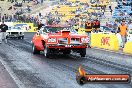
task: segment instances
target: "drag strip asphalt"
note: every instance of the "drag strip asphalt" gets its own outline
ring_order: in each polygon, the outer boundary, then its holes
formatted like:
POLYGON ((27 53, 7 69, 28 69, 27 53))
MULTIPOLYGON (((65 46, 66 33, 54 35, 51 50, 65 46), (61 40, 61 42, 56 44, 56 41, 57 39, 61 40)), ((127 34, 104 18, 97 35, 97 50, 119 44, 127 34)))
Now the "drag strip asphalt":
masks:
POLYGON ((19 87, 32 88, 132 88, 132 83, 128 84, 88 84, 81 86, 77 84, 76 79, 76 73, 79 66, 79 64, 83 66, 87 73, 98 74, 128 74, 132 75, 132 56, 125 56, 125 55, 121 57, 121 55, 115 54, 111 52, 107 52, 99 50, 93 49, 87 49, 87 54, 85 58, 81 58, 78 54, 74 53, 70 55, 68 55, 56 54, 50 58, 45 58, 42 51, 40 55, 36 55, 32 54, 32 51, 31 40, 34 33, 25 33, 25 39, 23 40, 13 39, 9 39, 7 44, 2 43, 0 46, 1 47, 0 52, 0 61, 4 63, 6 68, 10 69, 9 73, 13 74, 11 77, 15 76, 19 81, 16 83, 19 87), (128 61, 123 60, 124 57, 126 57, 128 61))

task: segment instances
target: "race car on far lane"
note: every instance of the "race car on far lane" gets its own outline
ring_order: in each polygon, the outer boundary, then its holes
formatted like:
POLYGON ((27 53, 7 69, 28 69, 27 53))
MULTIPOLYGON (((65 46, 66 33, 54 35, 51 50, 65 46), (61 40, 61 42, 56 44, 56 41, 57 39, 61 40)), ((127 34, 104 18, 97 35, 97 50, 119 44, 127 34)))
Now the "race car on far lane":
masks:
POLYGON ((16 26, 11 26, 13 27, 9 27, 7 31, 6 30, 7 34, 6 37, 9 38, 13 38, 14 37, 20 39, 24 39, 24 32, 20 27, 16 26))
POLYGON ((88 36, 84 34, 82 35, 83 34, 78 34, 74 28, 69 26, 63 25, 48 25, 46 26, 41 28, 33 37, 31 43, 32 41, 32 46, 33 54, 39 54, 41 50, 42 51, 44 52, 44 56, 47 57, 48 57, 52 54, 62 52, 64 54, 70 54, 72 50, 74 52, 80 53, 81 57, 85 57, 86 53, 86 49, 88 46, 89 41, 89 37, 88 36))

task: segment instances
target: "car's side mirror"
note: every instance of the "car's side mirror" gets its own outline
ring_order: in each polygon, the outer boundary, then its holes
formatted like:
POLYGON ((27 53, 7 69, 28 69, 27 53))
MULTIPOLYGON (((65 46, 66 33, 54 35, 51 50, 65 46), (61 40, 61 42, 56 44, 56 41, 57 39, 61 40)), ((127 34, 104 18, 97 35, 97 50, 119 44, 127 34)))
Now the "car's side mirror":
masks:
POLYGON ((37 31, 37 35, 40 35, 39 31, 37 31))

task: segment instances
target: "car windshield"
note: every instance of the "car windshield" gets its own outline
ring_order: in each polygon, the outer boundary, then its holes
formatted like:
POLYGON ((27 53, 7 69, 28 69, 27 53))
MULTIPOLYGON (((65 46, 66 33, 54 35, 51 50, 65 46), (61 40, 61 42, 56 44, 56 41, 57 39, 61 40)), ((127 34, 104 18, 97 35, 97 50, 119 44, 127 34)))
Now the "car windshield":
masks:
POLYGON ((19 26, 15 26, 11 28, 11 29, 15 30, 14 29, 18 30, 22 30, 21 29, 19 26))
POLYGON ((77 31, 72 27, 45 27, 43 30, 43 32, 50 33, 56 33, 60 31, 61 30, 67 30, 71 32, 72 33, 77 33, 77 31))
POLYGON ((63 28, 55 27, 48 27, 50 28, 47 27, 45 28, 48 33, 50 32, 53 33, 57 32, 61 30, 63 30, 63 28))

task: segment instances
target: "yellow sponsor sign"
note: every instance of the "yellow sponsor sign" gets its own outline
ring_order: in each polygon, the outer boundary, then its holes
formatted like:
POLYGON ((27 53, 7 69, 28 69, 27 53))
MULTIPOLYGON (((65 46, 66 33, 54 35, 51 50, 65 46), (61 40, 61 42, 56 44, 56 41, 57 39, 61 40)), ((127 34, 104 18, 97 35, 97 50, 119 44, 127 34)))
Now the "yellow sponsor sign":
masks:
POLYGON ((115 34, 110 33, 110 34, 96 33, 92 33, 91 36, 91 46, 94 47, 102 48, 111 50, 115 50, 115 51, 119 50, 119 47, 118 40, 115 34))
POLYGON ((16 22, 12 24, 15 26, 20 26, 24 31, 25 32, 36 32, 37 31, 37 27, 34 27, 33 23, 22 23, 16 22))
POLYGON ((124 53, 127 53, 132 54, 132 42, 126 42, 125 46, 123 50, 124 53))
POLYGON ((78 34, 86 34, 85 29, 83 28, 79 28, 78 30, 78 34))

